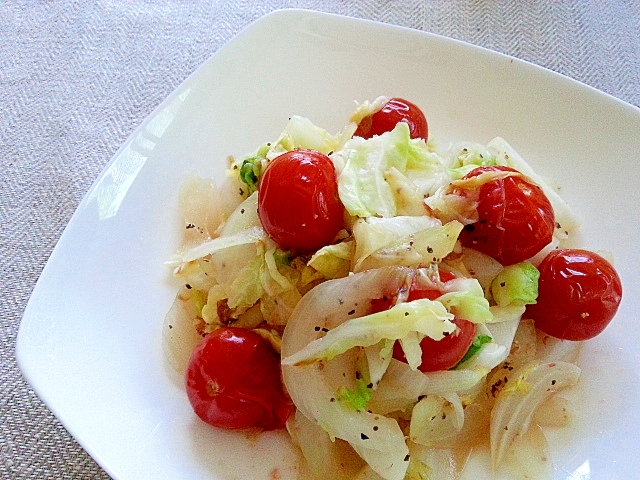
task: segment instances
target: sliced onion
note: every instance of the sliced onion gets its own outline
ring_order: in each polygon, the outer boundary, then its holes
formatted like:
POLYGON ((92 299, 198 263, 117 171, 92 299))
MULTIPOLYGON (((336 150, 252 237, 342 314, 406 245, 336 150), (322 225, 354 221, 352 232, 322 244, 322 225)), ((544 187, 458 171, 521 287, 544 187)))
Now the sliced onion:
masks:
MULTIPOLYGON (((388 480, 403 480, 408 464, 408 450, 403 433, 396 420, 377 414, 354 410, 336 399, 336 386, 341 384, 349 387, 356 375, 354 362, 344 361, 341 354, 330 362, 342 368, 326 368, 323 361, 301 366, 283 365, 283 377, 286 388, 299 411, 311 421, 320 425, 330 436, 348 441, 356 451, 379 475, 388 480)), ((331 329, 348 319, 367 314, 371 299, 381 298, 396 292, 404 285, 412 270, 399 267, 389 267, 361 273, 342 279, 328 281, 316 287, 303 297, 295 309, 284 331, 282 346, 282 358, 291 356, 322 335, 322 328, 331 329)))
POLYGON ((506 478, 521 479, 552 480, 553 476, 553 465, 548 444, 543 432, 541 428, 537 425, 532 425, 529 429, 520 436, 516 437, 506 453, 503 461, 499 468, 499 473, 506 478))
POLYGON ((163 328, 163 348, 165 357, 172 368, 179 376, 179 379, 182 383, 192 351, 202 338, 197 332, 194 326, 194 320, 198 314, 198 310, 195 303, 189 299, 193 291, 183 287, 177 295, 171 307, 165 317, 163 328))
POLYGON ((301 450, 306 461, 312 480, 322 480, 329 478, 339 480, 350 480, 364 465, 360 458, 346 442, 339 440, 331 441, 326 431, 297 411, 287 422, 287 429, 295 443, 301 450))
POLYGON ((434 445, 443 440, 454 436, 459 432, 462 427, 464 420, 464 413, 462 403, 457 394, 450 394, 445 396, 432 395, 428 395, 420 400, 414 407, 412 411, 409 434, 409 437, 412 442, 422 445, 434 445))
POLYGON ((443 395, 459 392, 464 392, 472 388, 485 377, 489 370, 481 368, 443 371, 425 373, 411 369, 406 363, 392 359, 388 369, 378 386, 373 392, 368 405, 372 410, 383 414, 398 411, 403 411, 413 406, 421 396, 430 394, 443 395))
POLYGON ((563 361, 571 363, 575 363, 578 356, 583 345, 583 342, 563 340, 553 337, 538 331, 537 334, 537 348, 536 357, 541 361, 551 362, 554 361, 563 361))
POLYGON ((580 375, 580 368, 573 364, 565 362, 552 362, 542 363, 534 361, 524 365, 512 376, 506 387, 498 395, 491 416, 490 438, 492 462, 495 469, 501 463, 508 449, 516 437, 524 434, 529 427, 532 416, 538 406, 558 390, 576 384, 580 375))

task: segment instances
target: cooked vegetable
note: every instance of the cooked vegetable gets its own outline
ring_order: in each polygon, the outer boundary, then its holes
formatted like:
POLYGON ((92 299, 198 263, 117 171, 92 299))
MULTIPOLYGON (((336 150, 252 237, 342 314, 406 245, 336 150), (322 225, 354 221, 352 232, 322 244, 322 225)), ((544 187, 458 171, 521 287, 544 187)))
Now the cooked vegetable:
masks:
POLYGON ((619 276, 611 264, 600 255, 586 250, 566 249, 551 252, 539 266, 540 275, 538 303, 527 308, 527 315, 535 321, 536 327, 546 333, 561 339, 578 341, 590 339, 602 332, 610 322, 618 309, 622 296, 622 286, 619 276))
POLYGON ((421 138, 426 140, 428 137, 428 127, 426 118, 421 109, 414 104, 401 98, 393 97, 384 102, 380 109, 370 114, 359 120, 358 127, 354 135, 365 138, 369 138, 393 130, 398 122, 405 122, 409 127, 411 138, 421 138))
POLYGON ((556 191, 500 137, 484 145, 465 141, 441 151, 429 140, 425 116, 414 104, 398 98, 381 97, 357 106, 347 125, 334 136, 304 117, 292 116, 280 136, 243 158, 231 159, 226 182, 220 189, 213 182, 190 176, 180 194, 185 226, 183 245, 168 263, 183 285, 165 321, 164 345, 169 361, 186 380, 188 396, 198 417, 222 429, 286 428, 305 459, 298 472, 306 478, 411 480, 458 478, 473 446, 490 436, 492 462, 499 475, 549 479, 554 471, 541 425, 565 426, 573 416, 569 402, 552 394, 577 382, 581 371, 575 364, 582 342, 604 330, 619 307, 622 291, 619 276, 605 259, 589 251, 564 249, 578 224, 556 191))
POLYGON ((214 426, 230 429, 243 429, 251 427, 259 427, 266 429, 282 428, 294 408, 283 391, 280 379, 279 357, 260 335, 250 330, 241 328, 221 328, 206 336, 193 351, 186 374, 186 388, 189 399, 197 415, 204 421, 214 426))
POLYGON ((343 226, 343 207, 338 197, 335 169, 332 162, 326 155, 310 150, 295 150, 283 154, 272 161, 265 170, 260 180, 258 191, 258 212, 263 226, 268 235, 283 249, 291 249, 298 252, 308 252, 316 250, 332 242, 343 226))
POLYGON ((461 195, 477 194, 478 198, 477 210, 479 218, 476 222, 466 226, 460 237, 463 245, 478 250, 491 256, 506 266, 515 264, 531 258, 551 242, 555 227, 554 212, 551 204, 539 186, 528 180, 516 170, 509 167, 500 166, 475 168, 465 178, 477 177, 487 173, 502 173, 507 175, 498 176, 483 183, 477 192, 465 192, 461 195))

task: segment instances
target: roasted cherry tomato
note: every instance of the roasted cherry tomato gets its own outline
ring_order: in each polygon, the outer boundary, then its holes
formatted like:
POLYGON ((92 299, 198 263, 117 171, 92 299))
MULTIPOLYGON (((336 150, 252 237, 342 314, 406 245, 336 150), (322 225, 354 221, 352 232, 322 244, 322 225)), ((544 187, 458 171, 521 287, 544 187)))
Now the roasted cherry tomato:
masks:
MULTIPOLYGON (((420 343, 422 351, 422 361, 418 368, 421 372, 429 372, 452 369, 462 359, 469 349, 475 337, 476 331, 476 324, 462 319, 454 319, 453 322, 457 327, 454 332, 440 340, 435 340, 429 337, 425 337, 420 343)), ((406 361, 404 353, 398 341, 394 345, 393 357, 398 360, 402 361, 406 361)))
MULTIPOLYGON (((540 187, 519 175, 515 175, 489 181, 480 187, 477 209, 480 221, 466 226, 460 234, 460 240, 463 245, 477 250, 494 258, 505 266, 514 264, 529 259, 551 242, 555 225, 555 219, 552 205, 540 187)), ((513 168, 502 166, 487 166, 474 169, 465 178, 476 176, 488 171, 505 171, 516 172, 513 168)))
MULTIPOLYGON (((463 319, 454 319, 453 323, 458 327, 453 333, 438 341, 425 337, 420 344, 422 351, 422 361, 418 369, 423 372, 428 372, 451 369, 464 357, 471 345, 476 333, 476 324, 463 319)), ((436 288, 425 288, 420 286, 414 281, 411 286, 407 301, 427 298, 434 301, 444 293, 436 288)), ((372 301, 372 313, 382 311, 389 308, 395 303, 395 299, 385 298, 372 301)), ((392 358, 407 362, 399 342, 395 342, 392 358)), ((440 281, 445 282, 455 278, 450 272, 440 271, 440 281)))
POLYGON ((526 316, 533 319, 537 328, 550 335, 562 339, 579 341, 590 339, 601 333, 613 318, 619 306, 622 295, 622 286, 619 276, 611 264, 599 255, 590 251, 574 249, 554 250, 538 266, 540 273, 537 303, 527 307, 526 316))
MULTIPOLYGON (((422 351, 422 361, 418 369, 423 372, 430 372, 449 369, 455 366, 464 356, 470 347, 476 334, 476 328, 475 324, 466 320, 457 318, 452 321, 457 327, 453 333, 439 340, 434 340, 429 337, 425 337, 420 344, 422 351)), ((408 301, 425 298, 435 300, 443 293, 436 289, 420 289, 414 282, 408 297, 408 301)), ((393 356, 396 360, 407 361, 399 342, 395 342, 393 356)), ((449 273, 441 270, 440 275, 441 281, 445 282, 455 277, 449 273)))
POLYGON ((186 375, 186 389, 188 397, 195 412, 203 421, 214 426, 229 429, 242 429, 257 427, 268 430, 284 427, 286 420, 293 410, 292 404, 284 392, 281 381, 280 358, 267 341, 255 332, 241 328, 228 327, 219 329, 203 338, 192 353, 186 375))
POLYGON ((369 138, 393 130, 398 122, 402 121, 408 124, 411 138, 422 138, 426 140, 428 137, 428 126, 426 118, 421 109, 414 104, 406 100, 399 98, 391 98, 379 111, 362 119, 354 135, 364 138, 369 138))
POLYGON ((338 196, 338 189, 334 165, 329 157, 316 151, 306 150, 295 150, 283 154, 273 160, 267 167, 261 177, 258 190, 258 213, 266 233, 283 248, 294 250, 301 253, 313 251, 331 243, 343 226, 344 219, 343 206, 338 196))

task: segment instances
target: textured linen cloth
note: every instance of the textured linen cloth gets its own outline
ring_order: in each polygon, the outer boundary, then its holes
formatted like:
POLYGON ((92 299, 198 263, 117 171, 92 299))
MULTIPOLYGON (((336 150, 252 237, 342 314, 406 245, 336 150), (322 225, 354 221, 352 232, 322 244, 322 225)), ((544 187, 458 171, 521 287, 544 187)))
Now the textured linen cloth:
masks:
POLYGON ((0 13, 0 311, 0 479, 63 479, 108 478, 34 394, 20 374, 15 359, 15 344, 19 323, 35 283, 64 228, 84 194, 118 148, 149 113, 197 67, 246 25, 275 9, 291 7, 305 8, 381 21, 449 36, 524 59, 573 78, 640 107, 640 3, 636 0, 497 1, 403 0, 214 1, 206 2, 169 1, 139 2, 113 0, 99 1, 2 2, 0 13))

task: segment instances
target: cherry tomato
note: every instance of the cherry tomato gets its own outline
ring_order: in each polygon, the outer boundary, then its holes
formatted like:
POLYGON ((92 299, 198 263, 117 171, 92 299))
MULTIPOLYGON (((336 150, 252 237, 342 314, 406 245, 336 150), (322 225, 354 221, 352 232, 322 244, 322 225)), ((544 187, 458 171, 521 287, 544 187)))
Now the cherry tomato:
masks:
MULTIPOLYGON (((471 345, 476 333, 476 324, 463 319, 454 319, 453 322, 457 328, 453 333, 437 341, 426 336, 420 343, 422 351, 422 361, 418 369, 423 372, 447 370, 453 367, 464 357, 471 345)), ((434 301, 444 293, 436 288, 423 288, 414 281, 411 286, 407 301, 426 298, 434 301)), ((395 299, 385 298, 375 300, 372 304, 373 313, 388 309, 395 303, 395 299)), ((406 362, 406 358, 399 342, 395 342, 392 358, 406 362)), ((445 282, 455 278, 450 272, 440 271, 440 281, 445 282)))
MULTIPOLYGON (((555 224, 555 219, 552 206, 540 187, 518 175, 489 181, 480 187, 477 209, 480 221, 466 226, 460 234, 460 240, 463 246, 473 248, 494 258, 505 266, 514 264, 529 259, 551 242, 555 224)), ((501 166, 487 166, 474 169, 465 178, 476 176, 489 171, 517 171, 509 167, 501 166)))
MULTIPOLYGON (((429 337, 425 337, 420 343, 422 351, 422 362, 417 369, 423 372, 430 372, 451 369, 462 359, 470 347, 475 337, 476 327, 474 323, 461 319, 454 319, 453 322, 457 327, 454 332, 440 340, 435 340, 429 337)), ((406 361, 404 353, 398 341, 394 345, 393 358, 402 361, 406 361)))
POLYGON ((331 159, 325 155, 316 151, 306 150, 295 150, 283 154, 273 160, 266 168, 260 180, 258 191, 258 213, 263 226, 267 234, 282 247, 303 253, 313 251, 331 243, 344 224, 343 206, 339 198, 335 169, 331 159))
MULTIPOLYGON (((422 351, 422 362, 418 368, 421 372, 430 372, 450 369, 456 365, 465 355, 472 343, 476 333, 476 328, 475 324, 466 320, 457 318, 452 321, 457 327, 453 333, 438 341, 426 336, 420 343, 422 351)), ((425 298, 435 300, 443 293, 436 289, 419 289, 414 282, 408 297, 408 301, 425 298)), ((406 361, 405 357, 399 342, 395 342, 393 356, 396 360, 406 361)), ((447 281, 455 277, 449 273, 441 270, 439 278, 443 281, 447 281)))
POLYGON ((613 266, 598 254, 585 250, 566 249, 552 251, 539 265, 540 276, 537 303, 527 307, 526 315, 534 320, 536 327, 547 334, 562 339, 579 341, 593 338, 604 330, 616 313, 622 297, 622 287, 620 279, 613 266))
POLYGON ((280 358, 265 339, 255 332, 241 328, 229 327, 219 329, 203 338, 192 353, 186 375, 186 391, 191 404, 195 412, 202 420, 211 425, 227 429, 244 429, 252 427, 259 427, 267 430, 282 428, 293 409, 292 403, 284 393, 281 381, 280 358))
POLYGON ((421 109, 414 104, 406 100, 399 98, 391 98, 379 111, 362 119, 354 135, 364 138, 369 138, 393 130, 398 122, 403 121, 408 124, 411 138, 422 138, 426 140, 428 137, 428 126, 426 118, 421 109))

